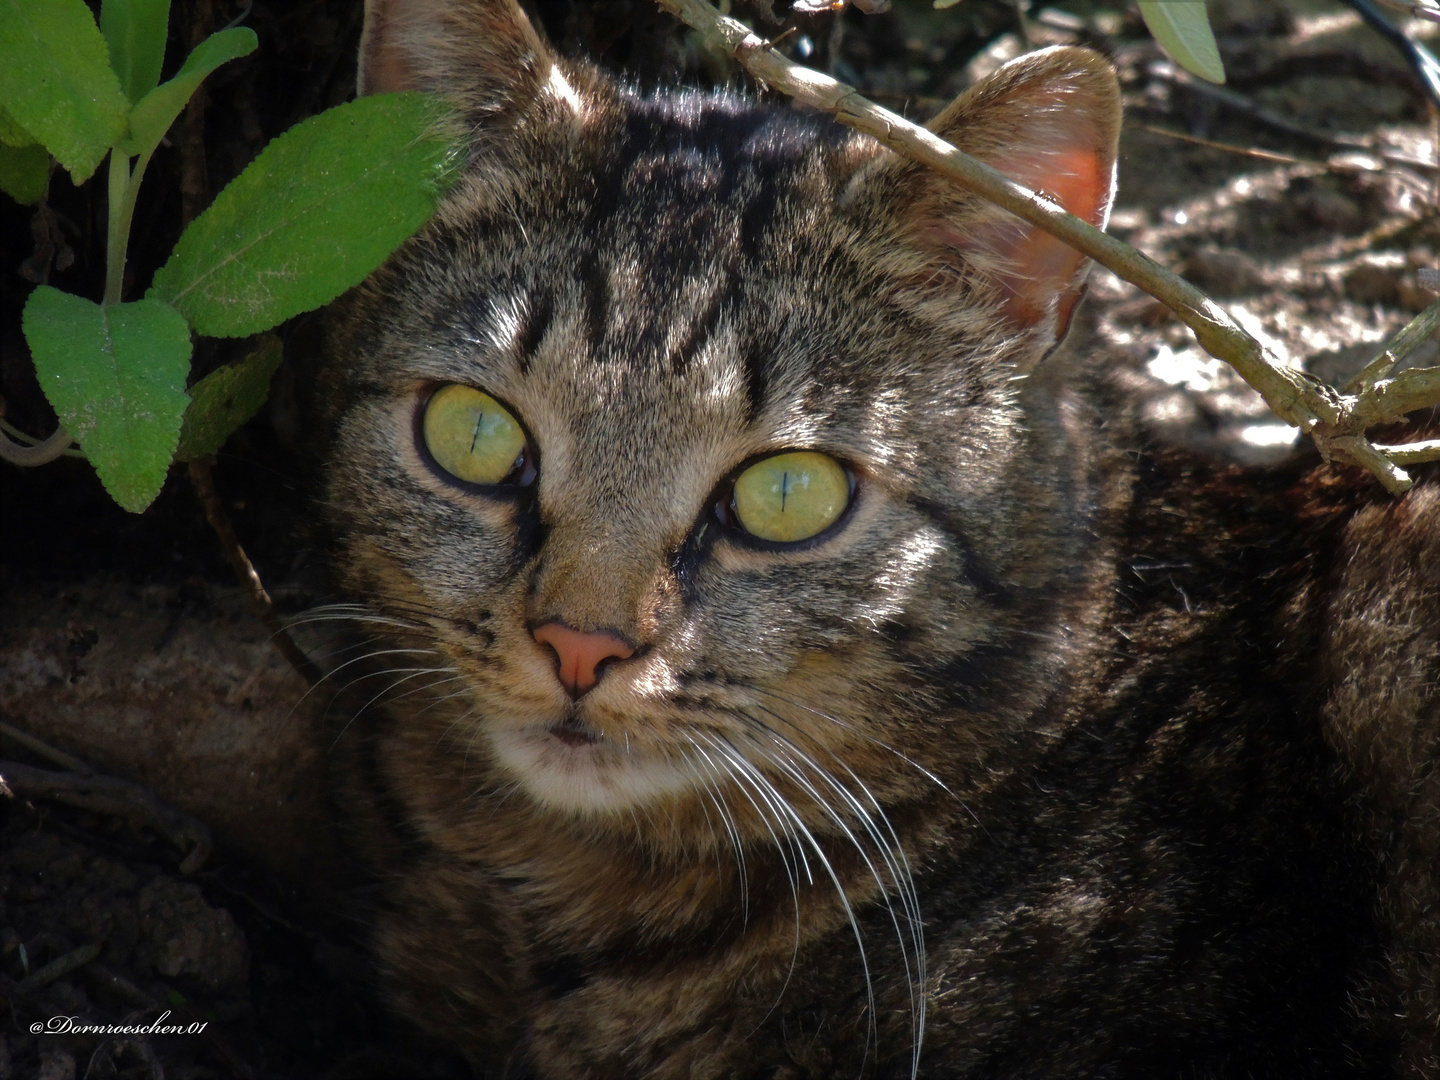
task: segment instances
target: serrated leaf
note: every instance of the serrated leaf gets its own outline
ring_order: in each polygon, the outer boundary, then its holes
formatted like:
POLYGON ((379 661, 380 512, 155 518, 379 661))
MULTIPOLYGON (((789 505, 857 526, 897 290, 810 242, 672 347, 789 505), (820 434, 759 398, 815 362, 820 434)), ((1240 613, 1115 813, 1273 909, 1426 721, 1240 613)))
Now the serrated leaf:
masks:
POLYGON ((50 171, 50 155, 45 149, 37 144, 19 148, 0 144, 0 189, 18 202, 24 204, 32 204, 40 201, 48 191, 50 171))
POLYGON ((184 389, 191 352, 190 329, 178 312, 158 300, 103 306, 45 285, 32 292, 23 312, 23 329, 41 385, 61 422, 77 441, 112 497, 129 512, 142 512, 162 488, 177 442, 188 399, 184 389))
POLYGON ((162 68, 168 32, 170 0, 103 0, 99 22, 102 33, 108 47, 111 64, 117 75, 122 91, 132 103, 137 102, 157 86, 162 68))
POLYGON ((36 141, 4 108, 0 108, 0 145, 19 148, 36 145, 36 141))
POLYGON ((215 336, 242 336, 263 331, 298 313, 319 307, 361 281, 431 216, 458 163, 459 149, 442 134, 440 106, 424 94, 408 92, 374 95, 318 114, 275 139, 183 234, 168 262, 156 273, 150 294, 173 304, 200 333, 215 336))
POLYGON ((110 146, 124 135, 130 106, 109 63, 106 43, 83 0, 0 0, 0 103, 26 131, 47 148, 71 174, 77 184, 89 178, 110 146))
POLYGON ((271 380, 283 361, 283 342, 272 334, 238 363, 223 366, 205 377, 189 391, 191 400, 186 412, 175 457, 182 462, 217 452, 232 433, 257 413, 267 398, 271 380))
POLYGON ((195 49, 174 77, 146 94, 136 105, 130 117, 130 133, 120 145, 123 152, 130 155, 144 154, 154 149, 206 76, 225 62, 247 55, 257 47, 258 40, 254 32, 247 28, 237 27, 212 34, 195 49))
POLYGON ((1225 83, 1225 73, 1217 45, 1208 21, 1205 5, 1201 0, 1140 0, 1139 6, 1144 21, 1159 45, 1177 64, 1194 74, 1213 83, 1225 83))

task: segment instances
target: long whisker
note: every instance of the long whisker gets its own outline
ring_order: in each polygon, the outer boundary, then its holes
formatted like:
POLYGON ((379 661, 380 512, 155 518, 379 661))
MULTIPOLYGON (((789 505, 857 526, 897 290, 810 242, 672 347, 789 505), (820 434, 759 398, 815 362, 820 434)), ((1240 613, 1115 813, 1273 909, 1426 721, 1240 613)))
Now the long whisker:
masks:
POLYGON ((398 667, 369 673, 356 682, 385 676, 404 675, 405 677, 393 681, 356 710, 336 734, 331 746, 332 750, 336 747, 354 722, 367 712, 373 704, 396 687, 411 679, 430 674, 441 674, 454 669, 450 668, 418 668, 398 667))
POLYGON ((835 889, 856 941, 865 983, 868 1008, 867 1048, 877 1043, 876 1011, 873 983, 861 929, 853 907, 836 870, 831 863, 822 846, 801 817, 768 781, 726 737, 717 733, 714 737, 716 749, 736 768, 752 778, 757 784, 770 788, 793 825, 808 843, 835 889))
MULTIPOLYGON (((795 923, 791 960, 785 977, 770 1007, 755 1025, 753 1031, 757 1031, 781 1003, 797 965, 801 942, 801 911, 798 874, 787 857, 785 848, 775 830, 770 817, 751 796, 748 789, 753 785, 757 795, 772 809, 774 821, 785 834, 793 854, 798 851, 803 859, 803 852, 797 849, 793 826, 788 825, 775 800, 785 801, 770 784, 758 785, 743 772, 735 769, 726 756, 721 756, 727 775, 732 780, 753 808, 771 836, 791 888, 795 923)), ((814 884, 806 861, 806 872, 809 883, 814 884)), ((695 741, 694 734, 686 734, 693 746, 695 741)), ((711 743, 714 739, 707 733, 703 733, 711 743)), ((717 752, 724 752, 717 746, 717 752)))
POLYGON ((713 781, 726 773, 718 767, 702 747, 692 737, 691 742, 695 750, 711 769, 711 776, 701 778, 729 836, 735 853, 738 871, 742 908, 742 925, 748 925, 749 903, 749 891, 748 876, 743 844, 738 829, 719 792, 713 781))
POLYGON ((851 732, 894 755, 917 771, 948 794, 953 794, 945 783, 922 765, 899 750, 880 739, 866 732, 860 731, 855 725, 816 708, 804 702, 788 697, 770 689, 751 683, 744 683, 744 688, 774 698, 782 703, 802 710, 851 732))
MULTIPOLYGON (((899 941, 911 1004, 913 1066, 918 1069, 918 1055, 923 1032, 926 1001, 924 991, 926 965, 922 918, 912 872, 898 836, 874 796, 847 765, 841 764, 864 789, 888 836, 883 835, 873 816, 848 788, 794 742, 751 717, 746 719, 766 733, 777 746, 778 754, 757 746, 759 752, 803 788, 857 849, 880 889, 899 941), (865 848, 840 815, 807 777, 807 769, 834 791, 859 821, 880 855, 899 899, 909 931, 909 939, 916 967, 911 971, 910 952, 905 948, 906 934, 900 924, 900 918, 889 898, 889 890, 865 848), (800 760, 803 769, 791 759, 792 755, 800 760)), ((781 720, 786 719, 766 709, 781 720)))
MULTIPOLYGON (((802 710, 857 735, 895 756, 914 769, 956 801, 967 814, 984 830, 984 823, 969 805, 932 772, 901 751, 869 733, 857 730, 854 725, 805 703, 752 683, 743 683, 746 689, 768 696, 782 703, 802 710)), ((787 720, 789 726, 794 727, 794 723, 787 720)))
MULTIPOLYGON (((316 683, 309 687, 291 709, 290 716, 308 699, 310 695, 328 680, 356 664, 388 655, 417 655, 428 654, 439 655, 438 650, 423 648, 393 648, 368 652, 337 666, 326 673, 316 683)), ((373 674, 364 676, 362 678, 374 677, 373 674)))

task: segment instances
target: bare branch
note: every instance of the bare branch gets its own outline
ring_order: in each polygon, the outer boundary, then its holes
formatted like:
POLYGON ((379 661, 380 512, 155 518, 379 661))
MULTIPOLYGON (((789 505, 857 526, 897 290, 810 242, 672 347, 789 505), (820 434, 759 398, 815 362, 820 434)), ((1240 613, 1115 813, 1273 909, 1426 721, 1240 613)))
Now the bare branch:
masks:
POLYGON ((188 852, 180 864, 181 873, 190 874, 201 868, 213 849, 211 834, 203 822, 162 801, 149 789, 122 779, 90 772, 55 772, 11 761, 0 761, 0 774, 18 794, 32 798, 48 798, 80 808, 138 821, 154 829, 180 850, 188 852))
POLYGON ((1162 302, 1186 322, 1205 351, 1231 365, 1257 391, 1277 416, 1313 437, 1325 458, 1337 457, 1368 468, 1390 491, 1401 492, 1413 483, 1403 470, 1369 443, 1362 432, 1379 417, 1395 418, 1397 409, 1412 409, 1440 403, 1440 387, 1412 372, 1363 391, 1358 398, 1344 397, 1333 388, 1291 367, 1236 323, 1223 308, 1198 289, 1129 245, 1070 215, 1049 199, 1018 184, 925 129, 864 98, 851 86, 789 60, 741 23, 724 16, 704 0, 655 0, 657 5, 719 43, 758 80, 870 136, 896 152, 927 165, 966 188, 1057 237, 1162 302))
POLYGON ((1398 465, 1418 464, 1423 462, 1440 460, 1440 440, 1429 440, 1401 445, 1377 445, 1376 450, 1384 454, 1398 465))
POLYGON ((1410 412, 1435 405, 1440 399, 1440 367, 1407 370, 1392 378, 1376 381, 1358 400, 1353 411, 1362 428, 1399 419, 1410 412))
POLYGON ((94 771, 90 766, 78 758, 50 745, 6 721, 0 719, 0 734, 38 755, 74 773, 88 775, 94 771))
MULTIPOLYGON (((1378 355, 1343 386, 1343 392, 1371 391, 1406 357, 1440 328, 1440 300, 1429 305, 1384 344, 1378 355)), ((1372 423, 1403 414, 1403 412, 1384 415, 1377 412, 1367 422, 1372 423)), ((1371 407, 1363 401, 1357 408, 1357 414, 1371 407)), ((1428 282, 1423 270, 1420 275, 1422 285, 1428 282)), ((1411 408, 1424 407, 1425 402, 1411 408)))
POLYGON ((1327 458, 1338 457, 1361 466, 1372 472, 1392 494, 1401 494, 1413 484, 1406 472, 1360 435, 1345 435, 1334 437, 1319 444, 1322 452, 1327 458))
POLYGON ((193 487, 205 511, 207 519, 220 541, 231 566, 260 618, 271 632, 272 640, 294 669, 313 687, 322 678, 318 669, 299 647, 281 622, 259 575, 242 546, 215 488, 211 458, 197 458, 189 463, 189 472, 193 487))

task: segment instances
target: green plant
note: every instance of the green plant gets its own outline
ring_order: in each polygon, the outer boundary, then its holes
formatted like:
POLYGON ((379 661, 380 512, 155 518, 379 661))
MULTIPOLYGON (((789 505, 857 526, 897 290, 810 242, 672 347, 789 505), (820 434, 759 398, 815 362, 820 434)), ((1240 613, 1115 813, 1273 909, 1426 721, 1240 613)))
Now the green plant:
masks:
POLYGON ((43 390, 60 420, 60 430, 36 446, 21 446, 0 432, 0 456, 19 464, 38 465, 68 451, 73 437, 116 502, 139 513, 158 496, 171 463, 212 453, 262 404, 280 357, 273 343, 187 387, 194 334, 245 338, 328 302, 360 281, 429 218, 453 173, 458 155, 439 106, 418 92, 376 95, 322 112, 277 137, 186 229, 142 300, 123 300, 126 253, 138 193, 150 158, 201 82, 220 65, 253 52, 258 40, 248 28, 224 28, 200 43, 170 80, 160 83, 171 0, 102 0, 98 25, 83 0, 0 0, 0 189, 21 202, 39 202, 47 194, 53 157, 79 185, 109 156, 107 255, 104 296, 97 302, 44 285, 35 288, 24 309, 23 328, 43 390))

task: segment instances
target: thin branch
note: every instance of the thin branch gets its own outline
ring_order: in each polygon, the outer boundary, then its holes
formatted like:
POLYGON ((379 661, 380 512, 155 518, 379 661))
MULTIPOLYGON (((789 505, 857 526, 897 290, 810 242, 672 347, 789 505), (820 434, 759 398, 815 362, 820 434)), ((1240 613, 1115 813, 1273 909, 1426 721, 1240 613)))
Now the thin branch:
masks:
POLYGON ((1382 453, 1361 435, 1341 435, 1317 444, 1327 461, 1333 456, 1344 458, 1367 469, 1379 478, 1383 485, 1393 493, 1398 494, 1411 487, 1412 481, 1401 467, 1382 453))
POLYGON ((1163 127, 1132 120, 1129 124, 1132 128, 1195 145, 1241 156, 1288 165, 1301 165, 1321 169, 1329 168, 1327 163, 1310 159, 1304 159, 1276 152, 1214 141, 1163 127))
POLYGON ((95 961, 100 956, 101 944, 91 943, 82 946, 53 960, 44 966, 30 973, 21 984, 27 990, 38 990, 55 982, 95 961))
POLYGON ((321 680, 321 673, 295 642, 275 612, 273 603, 256 570, 242 546, 215 488, 211 458, 198 458, 190 462, 188 468, 193 487, 205 511, 207 519, 220 541, 228 560, 262 621, 271 632, 273 642, 295 670, 313 687, 321 680))
POLYGON ((1371 140, 1363 137, 1309 127, 1265 108, 1244 94, 1201 80, 1169 61, 1159 61, 1148 66, 1148 74, 1173 83, 1274 130, 1327 147, 1356 152, 1378 158, 1387 165, 1403 167, 1432 176, 1437 173, 1437 164, 1373 145, 1371 140))
POLYGON ((213 838, 204 823, 161 800, 146 787, 118 778, 89 772, 55 772, 11 761, 0 761, 0 775, 18 794, 33 798, 48 798, 83 809, 139 821, 151 827, 177 848, 188 852, 179 865, 181 873, 190 874, 201 868, 213 849, 213 838))
MULTIPOLYGON (((1440 299, 1426 307, 1385 343, 1377 356, 1345 383, 1341 391, 1345 393, 1361 392, 1362 398, 1356 405, 1356 414, 1366 416, 1366 426, 1401 415, 1405 412, 1386 412, 1370 403, 1370 398, 1390 393, 1392 402, 1400 399, 1395 397, 1396 388, 1389 386, 1384 390, 1380 390, 1380 384, 1398 364, 1440 328, 1440 299)), ((1409 392, 1414 380, 1398 388, 1401 395, 1409 392)), ((1431 280, 1422 270, 1419 276, 1423 286, 1431 280)), ((1436 401, 1424 401, 1409 407, 1418 409, 1436 401)), ((1417 369, 1422 372, 1435 369, 1417 369)))
POLYGON ((69 771, 80 774, 91 774, 94 770, 80 759, 66 752, 51 746, 42 740, 3 720, 0 720, 0 734, 35 754, 69 771))
POLYGON ((1379 380, 1360 397, 1355 408, 1355 414, 1364 427, 1396 420, 1411 412, 1433 406, 1440 401, 1440 367, 1407 370, 1392 378, 1379 380))
POLYGON ((1400 493, 1413 483, 1405 472, 1375 449, 1362 434, 1371 421, 1362 408, 1387 412, 1407 402, 1418 408, 1440 402, 1440 388, 1431 400, 1429 383, 1412 379, 1389 389, 1385 405, 1344 397, 1326 384, 1288 366, 1284 360, 1238 325, 1223 308, 1194 286, 1126 244, 1068 213, 1048 198, 1022 186, 925 129, 862 97, 853 87, 789 60, 736 20, 724 16, 704 0, 655 0, 658 6, 719 43, 758 80, 870 136, 896 152, 928 166, 966 188, 1063 241, 1161 301, 1187 323, 1206 352, 1230 364, 1280 418, 1312 436, 1324 457, 1338 457, 1369 469, 1391 492, 1400 493))
POLYGON ((1370 149, 1369 143, 1360 137, 1338 132, 1330 132, 1307 126, 1267 109, 1242 93, 1201 80, 1170 61, 1157 61, 1146 68, 1150 75, 1183 87, 1199 96, 1207 97, 1222 106, 1280 132, 1327 146, 1365 151, 1370 149))
POLYGON ((1384 454, 1398 465, 1408 465, 1440 460, 1440 440, 1428 440, 1402 445, 1377 445, 1375 449, 1384 454))

